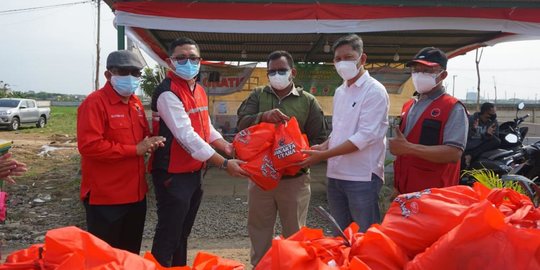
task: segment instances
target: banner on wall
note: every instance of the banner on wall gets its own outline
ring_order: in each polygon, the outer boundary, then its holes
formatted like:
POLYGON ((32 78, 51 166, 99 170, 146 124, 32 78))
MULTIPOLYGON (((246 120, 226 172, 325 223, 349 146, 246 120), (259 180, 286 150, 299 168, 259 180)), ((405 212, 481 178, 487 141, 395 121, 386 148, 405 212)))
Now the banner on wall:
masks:
POLYGON ((245 84, 249 79, 257 63, 249 64, 237 66, 225 65, 217 65, 205 64, 201 65, 201 70, 199 75, 199 79, 201 84, 209 95, 227 95, 242 90, 245 84))
MULTIPOLYGON (((316 64, 312 65, 306 64, 296 64, 297 74, 295 79, 295 83, 300 86, 303 86, 304 90, 309 92, 317 96, 333 96, 336 88, 340 86, 343 82, 337 73, 333 65, 322 65, 316 64)), ((403 69, 384 66, 382 67, 374 68, 369 70, 370 75, 383 84, 387 90, 388 93, 399 93, 403 84, 410 78, 410 74, 405 72, 403 69)))
POLYGON ((333 96, 335 89, 342 84, 342 80, 336 72, 333 65, 322 65, 316 64, 312 65, 308 64, 297 64, 295 66, 297 70, 297 74, 295 78, 295 84, 303 87, 304 91, 310 92, 311 94, 319 96, 333 96))

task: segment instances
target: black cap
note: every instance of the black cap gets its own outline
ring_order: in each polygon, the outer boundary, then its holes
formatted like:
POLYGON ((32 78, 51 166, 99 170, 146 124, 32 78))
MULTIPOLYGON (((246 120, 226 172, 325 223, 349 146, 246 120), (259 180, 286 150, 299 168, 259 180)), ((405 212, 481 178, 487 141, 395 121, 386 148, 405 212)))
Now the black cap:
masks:
POLYGON ((106 69, 114 68, 132 68, 141 69, 144 67, 140 60, 138 55, 130 51, 126 50, 120 50, 112 52, 108 55, 107 60, 106 69))
POLYGON ((437 65, 441 66, 446 71, 448 59, 445 53, 439 49, 434 47, 427 47, 422 49, 414 56, 412 60, 406 63, 407 68, 414 63, 418 63, 426 65, 432 67, 437 65))

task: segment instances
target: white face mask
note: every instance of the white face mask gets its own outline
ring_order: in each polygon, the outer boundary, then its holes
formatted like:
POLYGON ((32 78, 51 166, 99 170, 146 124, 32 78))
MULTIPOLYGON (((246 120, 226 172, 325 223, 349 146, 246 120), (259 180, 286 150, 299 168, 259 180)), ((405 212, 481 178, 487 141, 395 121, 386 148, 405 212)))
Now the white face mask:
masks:
POLYGON ((412 78, 415 89, 418 93, 423 94, 429 92, 439 84, 436 81, 437 77, 443 72, 435 74, 431 73, 415 72, 416 73, 412 73, 412 78))
POLYGON ((276 72, 273 76, 267 76, 269 77, 270 85, 276 90, 282 90, 288 87, 291 83, 290 79, 291 71, 289 70, 284 75, 280 75, 280 74, 276 72))
POLYGON ((356 66, 358 62, 360 59, 356 60, 350 61, 342 61, 335 63, 335 67, 337 71, 337 73, 341 76, 343 80, 347 81, 355 77, 360 71, 360 69, 356 66))

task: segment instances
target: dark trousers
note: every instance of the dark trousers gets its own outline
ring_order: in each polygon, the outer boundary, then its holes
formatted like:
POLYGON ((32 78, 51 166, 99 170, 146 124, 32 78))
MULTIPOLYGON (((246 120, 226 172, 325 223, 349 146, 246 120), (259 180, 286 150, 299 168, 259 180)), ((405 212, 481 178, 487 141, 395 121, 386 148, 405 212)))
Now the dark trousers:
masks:
POLYGON ((174 174, 170 174, 161 170, 152 171, 153 182, 156 196, 158 221, 156 228, 152 249, 152 253, 156 259, 161 265, 166 267, 177 266, 184 266, 187 262, 187 241, 192 229, 201 200, 203 192, 201 186, 201 172, 174 174))
POLYGON ((113 247, 129 251, 138 255, 140 251, 147 206, 145 198, 141 201, 134 203, 114 205, 90 205, 87 198, 83 203, 86 210, 86 219, 88 232, 103 240, 113 247))

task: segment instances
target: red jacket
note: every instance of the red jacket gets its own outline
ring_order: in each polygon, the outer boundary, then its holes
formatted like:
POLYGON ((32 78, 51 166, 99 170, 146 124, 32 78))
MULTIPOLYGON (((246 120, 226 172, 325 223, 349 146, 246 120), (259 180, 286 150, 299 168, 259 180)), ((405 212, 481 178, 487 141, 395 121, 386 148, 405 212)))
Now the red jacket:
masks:
MULTIPOLYGON (((154 103, 156 102, 160 94, 166 91, 172 91, 181 101, 185 110, 189 116, 193 129, 204 141, 209 142, 210 136, 210 127, 207 96, 203 88, 197 83, 193 92, 189 89, 188 82, 169 72, 168 76, 156 90, 154 94, 152 108, 154 116, 158 115, 157 108, 154 103)), ((170 173, 186 173, 200 170, 204 167, 204 163, 193 158, 178 142, 172 135, 167 125, 158 117, 152 117, 153 135, 166 137, 165 147, 157 149, 152 156, 150 170, 159 169, 168 171, 170 173)))
MULTIPOLYGON (((457 185, 459 180, 460 162, 454 163, 434 163, 415 156, 397 156, 394 165, 394 184, 397 190, 401 193, 407 193, 419 191, 429 188, 437 188, 457 185)), ((407 136, 408 141, 415 144, 432 145, 443 145, 444 128, 448 120, 450 114, 453 108, 459 101, 450 95, 443 94, 429 105, 420 117, 410 132, 407 136)), ((414 102, 411 100, 404 104, 402 111, 402 120, 400 129, 403 133, 405 128, 408 114, 414 102)))
POLYGON ((78 109, 77 122, 77 132, 78 148, 81 155, 82 178, 80 196, 81 200, 86 199, 90 193, 89 202, 93 205, 107 205, 131 203, 141 201, 145 196, 147 189, 145 174, 144 157, 136 155, 136 145, 146 136, 150 135, 147 121, 142 104, 136 96, 132 95, 129 100, 128 104, 124 104, 109 82, 105 86, 89 95, 82 103, 78 109))

